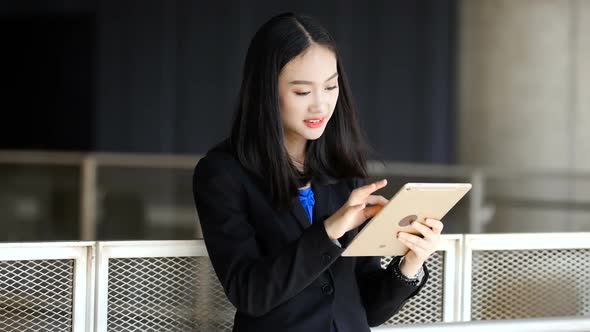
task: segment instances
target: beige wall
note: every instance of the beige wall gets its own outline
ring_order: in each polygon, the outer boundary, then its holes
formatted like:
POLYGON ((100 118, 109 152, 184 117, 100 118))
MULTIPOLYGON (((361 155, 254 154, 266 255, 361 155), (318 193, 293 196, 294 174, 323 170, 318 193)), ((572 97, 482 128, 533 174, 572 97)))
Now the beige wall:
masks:
POLYGON ((578 21, 576 44, 577 74, 576 81, 577 88, 576 93, 576 108, 574 121, 575 125, 575 133, 574 140, 576 144, 575 147, 574 168, 588 171, 590 168, 590 0, 577 1, 576 13, 578 21))
MULTIPOLYGON (((563 171, 573 170, 590 172, 590 0, 463 0, 460 5, 459 93, 458 141, 459 160, 464 164, 524 169, 549 169, 563 171)), ((590 213, 548 207, 555 201, 590 201, 590 179, 571 181, 547 177, 531 179, 520 178, 490 181, 488 196, 501 196, 521 203, 500 205, 493 223, 487 231, 533 231, 590 230, 590 213), (532 201, 539 206, 533 209, 522 207, 532 201)))
MULTIPOLYGON (((590 172, 590 0, 577 1, 576 13, 578 21, 578 26, 576 39, 577 43, 576 56, 577 61, 576 94, 574 125, 575 125, 574 138, 575 145, 573 169, 590 172)), ((574 185, 574 197, 577 201, 584 202, 590 202, 590 178, 583 181, 577 181, 574 185)), ((587 213, 579 212, 572 213, 572 220, 577 230, 587 230, 586 224, 590 221, 590 218, 587 213)))

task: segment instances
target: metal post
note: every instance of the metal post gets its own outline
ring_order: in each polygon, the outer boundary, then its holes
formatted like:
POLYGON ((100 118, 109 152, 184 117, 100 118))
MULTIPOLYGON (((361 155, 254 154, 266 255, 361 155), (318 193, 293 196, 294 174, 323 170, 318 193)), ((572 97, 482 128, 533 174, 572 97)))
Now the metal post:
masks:
POLYGON ((84 157, 80 166, 81 167, 80 196, 80 239, 86 241, 91 241, 96 239, 96 223, 97 189, 97 164, 94 156, 90 155, 84 157))
POLYGON ((469 229, 469 233, 474 234, 478 234, 483 232, 485 219, 484 212, 484 205, 485 181, 483 172, 479 169, 475 169, 471 175, 472 189, 470 195, 469 229))

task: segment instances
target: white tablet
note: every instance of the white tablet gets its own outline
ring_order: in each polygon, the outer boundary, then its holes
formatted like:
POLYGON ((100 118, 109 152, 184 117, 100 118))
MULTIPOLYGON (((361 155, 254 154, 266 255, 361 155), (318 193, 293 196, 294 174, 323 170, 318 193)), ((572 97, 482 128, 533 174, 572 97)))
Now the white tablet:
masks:
POLYGON ((409 249, 396 238, 397 232, 402 231, 418 234, 409 224, 413 221, 423 222, 427 219, 434 219, 441 220, 454 205, 471 189, 472 185, 468 183, 406 183, 390 200, 365 226, 348 245, 341 256, 398 256, 405 255, 409 249))

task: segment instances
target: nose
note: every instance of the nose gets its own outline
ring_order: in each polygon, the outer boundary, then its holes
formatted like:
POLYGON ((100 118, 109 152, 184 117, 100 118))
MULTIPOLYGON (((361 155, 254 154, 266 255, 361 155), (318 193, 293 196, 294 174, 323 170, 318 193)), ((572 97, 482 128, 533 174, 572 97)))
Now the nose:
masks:
POLYGON ((322 108, 320 104, 317 104, 313 103, 315 104, 310 105, 309 109, 310 113, 322 113, 322 108))
POLYGON ((313 113, 321 113, 324 105, 325 103, 325 98, 322 93, 315 93, 312 102, 309 107, 310 111, 313 113))

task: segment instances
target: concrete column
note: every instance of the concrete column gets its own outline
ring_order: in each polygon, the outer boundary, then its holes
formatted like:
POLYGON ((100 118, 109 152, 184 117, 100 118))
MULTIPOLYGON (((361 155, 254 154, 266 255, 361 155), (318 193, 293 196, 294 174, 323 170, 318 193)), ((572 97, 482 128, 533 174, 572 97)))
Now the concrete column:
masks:
MULTIPOLYGON (((459 159, 462 163, 511 169, 548 169, 566 172, 570 170, 587 170, 590 174, 590 37, 590 0, 465 0, 460 3, 459 95, 458 142, 459 159)), ((564 231, 590 229, 590 222, 583 224, 574 221, 572 211, 555 202, 568 202, 590 192, 590 178, 583 188, 564 178, 550 177, 495 177, 488 182, 487 193, 490 200, 497 202, 497 212, 493 224, 488 227, 487 231, 564 231)))
MULTIPOLYGON (((575 47, 576 73, 576 77, 574 77, 576 84, 574 105, 575 109, 573 122, 575 127, 573 135, 574 155, 572 169, 590 174, 590 0, 579 0, 575 2, 574 13, 577 24, 577 28, 575 31, 576 49, 575 47)), ((587 202, 586 207, 590 209, 590 177, 579 180, 575 182, 573 191, 575 200, 579 202, 587 202)), ((590 213, 582 211, 574 212, 572 220, 575 230, 584 231, 589 231, 590 213)))

